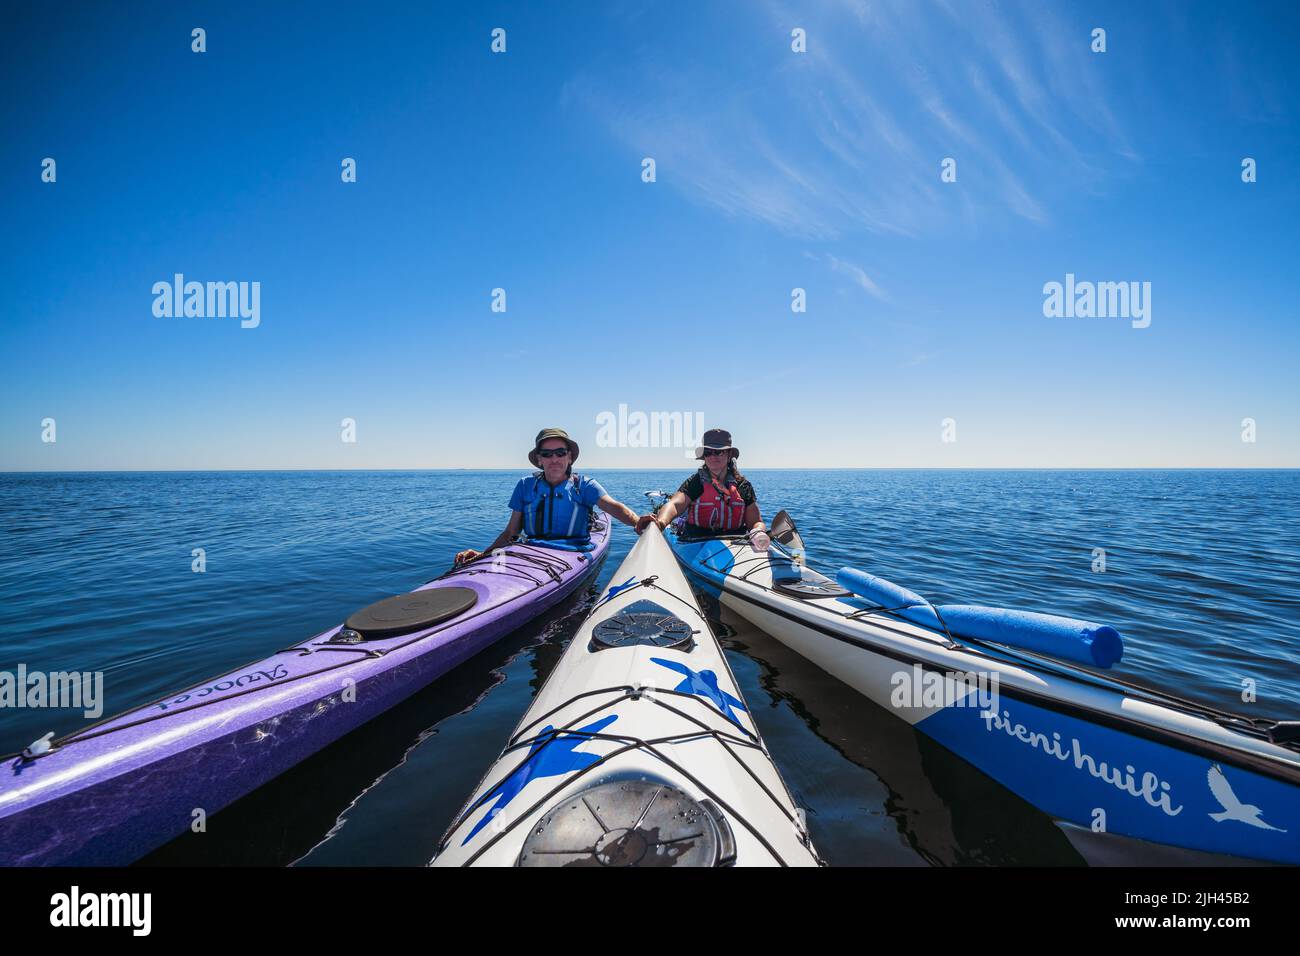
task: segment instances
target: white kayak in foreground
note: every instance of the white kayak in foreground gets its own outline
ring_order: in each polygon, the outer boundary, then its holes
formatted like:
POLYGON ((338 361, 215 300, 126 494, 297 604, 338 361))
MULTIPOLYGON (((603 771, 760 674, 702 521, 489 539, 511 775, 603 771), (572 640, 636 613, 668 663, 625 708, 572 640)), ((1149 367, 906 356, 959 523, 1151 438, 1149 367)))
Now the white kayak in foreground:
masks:
POLYGON ((507 744, 446 834, 432 865, 558 866, 819 866, 801 815, 764 745, 723 654, 661 532, 653 526, 642 535, 571 642, 507 744))
MULTIPOLYGON (((975 766, 1058 821, 1090 860, 1099 842, 1127 838, 1202 853, 1282 863, 1300 864, 1300 725, 1232 714, 1037 654, 920 625, 904 616, 917 609, 884 608, 803 565, 802 543, 791 521, 783 537, 777 518, 771 535, 778 543, 767 553, 757 553, 743 536, 692 541, 675 535, 671 548, 695 583, 731 610, 975 766), (1074 834, 1088 833, 1087 851, 1074 834)), ((842 580, 862 581, 870 575, 839 572, 842 580)), ((1192 855, 1185 862, 1206 862, 1192 855)))

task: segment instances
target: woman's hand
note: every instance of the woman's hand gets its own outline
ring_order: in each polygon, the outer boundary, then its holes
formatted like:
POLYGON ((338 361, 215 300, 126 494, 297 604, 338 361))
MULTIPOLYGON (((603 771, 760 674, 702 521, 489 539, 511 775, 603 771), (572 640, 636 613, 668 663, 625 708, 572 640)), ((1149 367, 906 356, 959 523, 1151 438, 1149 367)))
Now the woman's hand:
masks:
POLYGON ((459 566, 474 560, 481 556, 483 552, 472 549, 467 549, 460 552, 455 556, 454 565, 459 566))
MULTIPOLYGON (((635 525, 636 534, 640 534, 652 523, 658 524, 658 518, 653 514, 644 514, 637 519, 635 525)), ((662 526, 660 523, 659 527, 662 531, 662 526)))

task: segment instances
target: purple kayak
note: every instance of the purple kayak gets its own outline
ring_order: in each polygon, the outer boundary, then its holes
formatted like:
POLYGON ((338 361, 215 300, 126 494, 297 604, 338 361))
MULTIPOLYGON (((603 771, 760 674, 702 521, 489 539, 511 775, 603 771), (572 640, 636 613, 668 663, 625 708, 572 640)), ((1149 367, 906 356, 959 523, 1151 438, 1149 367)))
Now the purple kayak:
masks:
POLYGON ((0 865, 124 865, 190 829, 199 809, 208 817, 396 704, 592 581, 609 547, 610 521, 600 513, 593 521, 590 551, 578 552, 519 542, 404 594, 374 604, 312 639, 54 741, 37 756, 11 755, 0 766, 0 865))

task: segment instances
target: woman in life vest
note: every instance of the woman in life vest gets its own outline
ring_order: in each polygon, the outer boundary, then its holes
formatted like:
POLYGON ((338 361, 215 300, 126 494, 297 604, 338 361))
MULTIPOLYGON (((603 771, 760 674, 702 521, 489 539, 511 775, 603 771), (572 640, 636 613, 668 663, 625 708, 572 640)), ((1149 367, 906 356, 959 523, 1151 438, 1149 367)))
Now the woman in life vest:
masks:
POLYGON ((747 533, 755 550, 765 552, 770 544, 751 483, 738 471, 735 463, 740 451, 733 446, 730 433, 722 429, 710 429, 704 433, 702 444, 696 448, 696 457, 705 464, 683 484, 655 514, 646 514, 637 519, 635 528, 639 534, 653 522, 664 530, 678 515, 685 514, 684 537, 707 537, 747 533))
POLYGON ((572 467, 579 454, 579 446, 562 429, 548 428, 539 432, 528 456, 530 463, 542 470, 518 480, 510 500, 511 516, 505 529, 485 551, 467 549, 457 553, 455 561, 458 565, 473 560, 507 545, 522 531, 531 542, 573 550, 590 549, 589 522, 593 506, 597 507, 628 525, 635 525, 638 516, 633 510, 612 498, 597 481, 586 476, 573 474, 572 467))

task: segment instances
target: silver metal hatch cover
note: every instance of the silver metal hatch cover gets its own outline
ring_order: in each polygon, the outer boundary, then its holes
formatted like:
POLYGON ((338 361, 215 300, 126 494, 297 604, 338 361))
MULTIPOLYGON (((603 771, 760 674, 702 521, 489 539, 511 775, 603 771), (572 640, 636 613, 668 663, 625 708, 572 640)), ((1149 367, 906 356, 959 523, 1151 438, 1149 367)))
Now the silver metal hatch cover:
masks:
POLYGON ((680 789, 656 780, 626 779, 598 784, 566 799, 547 812, 526 838, 518 860, 518 866, 636 867, 723 866, 735 861, 734 837, 724 816, 711 800, 695 800, 680 789))

